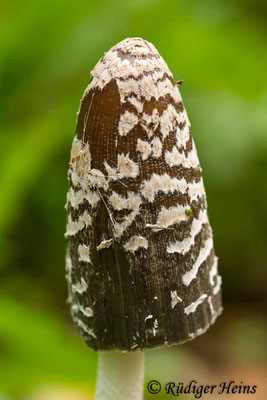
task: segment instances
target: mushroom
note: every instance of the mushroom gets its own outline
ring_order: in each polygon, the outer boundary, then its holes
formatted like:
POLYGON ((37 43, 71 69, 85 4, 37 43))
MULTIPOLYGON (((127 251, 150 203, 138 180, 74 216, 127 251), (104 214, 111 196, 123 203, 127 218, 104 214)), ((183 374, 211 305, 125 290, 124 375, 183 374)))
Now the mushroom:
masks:
POLYGON ((88 346, 99 352, 99 368, 96 395, 97 400, 141 399, 143 387, 143 355, 145 350, 184 343, 205 332, 222 311, 221 300, 221 278, 218 273, 212 233, 207 213, 206 197, 197 152, 190 131, 190 125, 177 84, 165 62, 152 44, 140 38, 127 38, 112 48, 98 62, 92 72, 92 80, 83 95, 78 113, 77 128, 72 147, 68 173, 69 187, 67 198, 68 221, 66 235, 68 241, 66 267, 72 318, 88 346))

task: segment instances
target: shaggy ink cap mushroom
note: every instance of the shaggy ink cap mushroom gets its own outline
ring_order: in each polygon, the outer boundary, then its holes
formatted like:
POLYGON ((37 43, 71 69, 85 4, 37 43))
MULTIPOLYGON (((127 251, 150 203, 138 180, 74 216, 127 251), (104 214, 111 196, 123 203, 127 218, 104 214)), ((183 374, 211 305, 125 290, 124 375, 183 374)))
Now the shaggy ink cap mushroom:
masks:
POLYGON ((78 115, 76 134, 73 141, 68 175, 69 187, 67 198, 68 221, 66 234, 68 245, 66 266, 72 317, 85 342, 95 350, 109 350, 136 351, 186 342, 205 332, 221 312, 221 278, 218 274, 212 231, 207 212, 206 196, 196 148, 190 132, 190 125, 179 90, 167 65, 152 44, 140 38, 128 38, 111 48, 96 65, 92 72, 92 79, 82 98, 78 115))

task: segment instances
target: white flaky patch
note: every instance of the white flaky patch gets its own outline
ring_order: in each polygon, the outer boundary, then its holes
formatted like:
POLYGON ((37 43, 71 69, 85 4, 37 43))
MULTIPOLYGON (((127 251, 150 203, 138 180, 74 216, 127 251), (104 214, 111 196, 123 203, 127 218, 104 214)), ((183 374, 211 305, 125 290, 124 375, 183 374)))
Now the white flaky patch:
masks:
POLYGON ((183 164, 183 154, 178 150, 176 146, 174 146, 171 151, 166 151, 165 154, 165 161, 170 167, 177 166, 181 164, 183 164))
POLYGON ((156 318, 153 325, 153 336, 156 336, 157 331, 158 327, 159 323, 158 325, 158 321, 156 318))
POLYGON ((162 58, 158 55, 157 51, 152 55, 155 57, 143 59, 137 58, 134 62, 135 67, 139 70, 139 75, 148 73, 153 73, 156 68, 160 69, 165 72, 167 72, 170 76, 171 74, 166 64, 162 58))
POLYGON ((126 54, 129 53, 134 56, 137 57, 144 57, 156 52, 155 48, 151 43, 147 42, 140 38, 131 38, 123 40, 120 44, 120 48, 122 52, 126 54))
POLYGON ((82 141, 77 138, 77 136, 75 136, 72 143, 71 154, 71 160, 76 157, 80 156, 80 155, 82 151, 83 145, 82 141))
POLYGON ((93 78, 86 89, 83 96, 87 96, 86 95, 90 90, 94 88, 98 88, 102 89, 111 81, 112 77, 110 68, 108 69, 102 61, 103 60, 99 60, 95 67, 91 72, 91 74, 93 78))
MULTIPOLYGON (((128 101, 133 98, 132 94, 134 94, 138 96, 139 99, 139 84, 137 80, 130 78, 129 79, 129 75, 127 75, 125 80, 120 80, 119 78, 116 82, 119 90, 120 98, 121 103, 126 103, 124 102, 128 101)), ((130 65, 130 69, 128 72, 132 71, 134 75, 138 76, 138 72, 130 65)))
POLYGON ((157 109, 153 109, 153 110, 152 114, 143 113, 140 121, 142 128, 146 131, 148 138, 151 138, 159 125, 160 121, 160 117, 157 109))
POLYGON ((86 226, 90 226, 92 225, 92 221, 91 217, 86 209, 83 214, 79 217, 79 221, 81 221, 84 225, 84 226, 88 227, 86 226))
POLYGON ((87 307, 83 308, 85 307, 80 306, 80 310, 85 316, 89 318, 93 316, 93 311, 91 307, 87 307))
POLYGON ((167 109, 163 112, 160 118, 160 127, 161 127, 160 131, 164 140, 169 134, 171 132, 176 128, 178 119, 178 114, 176 110, 172 104, 168 104, 168 105, 167 109))
POLYGON ((196 182, 189 183, 188 186, 188 192, 191 201, 196 200, 201 197, 206 197, 205 190, 203 182, 203 180, 201 177, 200 181, 196 182))
POLYGON ((196 169, 200 168, 199 161, 196 149, 194 145, 194 143, 192 149, 187 155, 187 156, 175 146, 173 147, 171 151, 166 151, 165 154, 165 162, 171 167, 180 165, 186 168, 191 168, 196 169))
POLYGON ((79 327, 87 334, 90 336, 91 336, 96 339, 96 336, 92 328, 87 327, 83 321, 77 318, 75 318, 75 321, 78 326, 79 327))
POLYGON ((192 269, 190 270, 182 276, 182 280, 185 285, 188 286, 191 282, 192 280, 196 278, 199 268, 204 261, 206 260, 210 253, 213 247, 213 240, 212 238, 208 238, 204 243, 204 245, 200 250, 199 254, 192 269))
POLYGON ((190 128, 190 122, 186 111, 184 108, 183 112, 179 113, 179 123, 183 123, 185 122, 190 128))
POLYGON ((72 183, 74 187, 82 186, 86 185, 88 171, 90 171, 91 167, 91 156, 89 146, 87 143, 85 144, 75 136, 72 144, 71 155, 70 167, 69 171, 71 172, 71 177, 72 183))
POLYGON ((145 317, 144 321, 146 322, 148 320, 153 318, 153 315, 152 314, 148 315, 147 317, 145 317))
POLYGON ((136 109, 138 113, 142 113, 143 109, 143 102, 142 102, 135 97, 133 96, 127 99, 136 109))
POLYGON ((145 100, 150 101, 152 97, 157 98, 158 98, 158 91, 154 81, 152 75, 143 76, 143 77, 144 78, 140 79, 140 92, 145 99, 145 100))
POLYGON ((198 328, 196 332, 195 334, 195 332, 189 333, 189 337, 192 339, 199 335, 203 334, 204 333, 205 333, 208 328, 208 327, 204 328, 198 328))
POLYGON ((106 190, 108 187, 108 181, 102 172, 103 171, 101 171, 97 169, 92 169, 86 173, 82 182, 81 185, 85 193, 87 192, 89 186, 90 187, 95 187, 102 188, 106 190))
POLYGON ((76 313, 80 311, 83 315, 89 318, 93 317, 93 311, 91 307, 83 307, 82 305, 73 303, 71 308, 74 313, 76 313))
POLYGON ((148 158, 151 153, 152 150, 150 142, 144 141, 139 138, 137 141, 136 150, 141 153, 142 160, 144 161, 148 158))
MULTIPOLYGON (((137 80, 132 78, 130 78, 127 76, 128 79, 124 80, 118 80, 117 83, 119 89, 124 95, 124 97, 128 96, 133 93, 138 94, 139 90, 139 84, 137 80)), ((129 102, 129 97, 127 99, 129 102)), ((130 97, 133 98, 133 96, 130 97)))
POLYGON ((66 237, 75 235, 86 226, 90 226, 92 222, 91 217, 88 212, 87 209, 79 218, 77 221, 73 221, 71 217, 71 214, 68 215, 68 219, 67 228, 65 235, 66 237))
POLYGON ((76 235, 78 232, 84 228, 84 224, 81 220, 75 221, 74 222, 71 218, 71 214, 68 215, 67 229, 65 235, 65 237, 76 235))
POLYGON ((71 151, 71 155, 70 166, 73 167, 74 165, 77 166, 77 160, 81 163, 85 162, 87 167, 92 165, 90 164, 91 160, 90 154, 89 145, 84 143, 79 139, 75 136, 72 143, 71 151))
POLYGON ((139 212, 139 208, 142 202, 141 198, 139 194, 133 192, 129 192, 128 195, 128 199, 127 204, 128 202, 128 207, 126 207, 130 210, 133 210, 134 213, 136 213, 136 216, 139 212))
POLYGON ((217 295, 219 292, 221 287, 222 279, 222 278, 219 274, 217 277, 217 282, 214 288, 213 289, 213 295, 217 295))
POLYGON ((71 206, 75 209, 77 209, 81 203, 82 204, 86 199, 88 201, 90 205, 94 208, 96 207, 100 199, 99 195, 96 191, 88 189, 86 191, 79 189, 81 190, 75 191, 72 187, 68 190, 67 197, 67 203, 71 204, 71 206))
POLYGON ((209 278, 211 286, 214 286, 215 282, 215 279, 214 279, 218 272, 218 257, 215 256, 214 259, 214 261, 211 267, 209 274, 209 278))
POLYGON ((95 208, 99 202, 100 201, 100 197, 97 191, 89 190, 87 190, 86 194, 85 192, 85 197, 84 197, 88 202, 91 206, 93 208, 95 208))
POLYGON ((118 154, 117 161, 117 166, 113 167, 110 166, 106 161, 105 159, 104 164, 104 166, 108 174, 107 178, 111 180, 117 180, 125 178, 135 178, 139 173, 139 166, 134 161, 130 159, 129 154, 128 152, 125 156, 125 154, 118 154))
POLYGON ((129 201, 129 199, 127 198, 122 197, 121 195, 116 192, 113 192, 111 196, 109 198, 109 202, 114 209, 120 211, 118 210, 128 209, 129 201))
POLYGON ((71 178, 73 186, 76 187, 80 185, 81 183, 80 177, 79 176, 76 171, 72 170, 71 174, 71 178))
MULTIPOLYGON (((73 268, 71 259, 68 250, 66 257, 66 261, 65 268, 66 272, 65 276, 68 283, 69 288, 71 287, 72 279, 71 274, 72 268, 73 268)), ((71 294, 69 290, 68 297, 67 301, 70 303, 72 302, 72 292, 71 294)))
POLYGON ((173 193, 176 191, 180 192, 184 194, 187 190, 187 183, 185 179, 171 178, 167 173, 160 175, 153 173, 150 179, 143 182, 141 189, 141 193, 148 201, 153 202, 156 194, 159 192, 164 192, 165 194, 169 193, 173 193))
POLYGON ((218 273, 218 257, 215 256, 214 259, 213 263, 211 267, 209 277, 210 275, 210 282, 211 286, 214 286, 215 282, 214 277, 215 279, 215 277, 218 273))
POLYGON ((154 158, 159 158, 162 154, 162 143, 159 137, 155 137, 152 141, 151 143, 152 149, 152 154, 154 158))
POLYGON ((177 293, 176 289, 175 291, 171 291, 171 305, 172 309, 179 303, 183 301, 177 294, 177 293))
POLYGON ((162 230, 167 229, 166 227, 161 225, 155 224, 146 224, 145 227, 151 229, 153 230, 151 231, 158 232, 162 230))
POLYGON ((78 155, 77 154, 77 159, 74 163, 74 169, 75 167, 77 174, 81 176, 86 170, 90 170, 91 168, 91 155, 89 145, 88 143, 84 144, 83 145, 83 146, 78 155))
POLYGON ((113 241, 113 239, 108 239, 110 240, 103 240, 97 247, 97 251, 99 251, 105 248, 109 248, 111 245, 113 241))
POLYGON ((176 139, 177 145, 178 147, 182 147, 186 148, 187 142, 189 141, 190 137, 190 128, 188 124, 186 124, 181 130, 177 125, 176 134, 176 139))
POLYGON ((159 56, 155 46, 151 43, 140 38, 137 37, 133 38, 128 38, 124 40, 113 48, 119 48, 122 52, 126 54, 128 53, 135 57, 133 60, 140 63, 141 66, 144 61, 143 57, 148 56, 152 57, 152 59, 148 59, 152 64, 155 56, 157 62, 159 62, 162 68, 161 69, 167 72, 169 71, 167 66, 165 62, 160 60, 158 61, 159 56))
POLYGON ((80 310, 85 316, 89 318, 93 316, 93 311, 91 307, 82 307, 81 304, 79 308, 80 310))
POLYGON ((162 80, 164 76, 164 71, 160 70, 161 69, 157 69, 153 71, 152 75, 154 83, 155 84, 157 85, 159 80, 162 80))
POLYGON ((190 168, 196 169, 200 168, 198 156, 195 148, 193 147, 191 151, 188 154, 186 158, 185 156, 184 165, 185 167, 190 168))
POLYGON ((125 198, 121 196, 121 195, 116 192, 113 192, 111 196, 109 197, 109 201, 113 208, 117 210, 121 210, 126 209, 134 211, 136 213, 138 213, 142 201, 140 195, 133 192, 128 192, 127 196, 129 197, 125 198))
POLYGON ((71 186, 67 194, 67 202, 75 209, 77 209, 80 204, 84 201, 85 196, 83 191, 82 190, 74 191, 74 190, 71 186))
POLYGON ((215 320, 217 315, 214 309, 211 296, 209 296, 208 299, 208 303, 210 308, 211 314, 211 322, 212 324, 215 320))
POLYGON ((127 198, 123 197, 119 194, 117 192, 113 192, 109 198, 109 203, 114 209, 119 211, 124 209, 132 212, 125 216, 124 220, 120 223, 115 223, 115 236, 120 237, 124 232, 134 221, 136 217, 139 213, 139 209, 142 202, 140 195, 133 192, 128 192, 127 198))
POLYGON ((118 157, 118 164, 117 169, 120 177, 123 178, 136 178, 139 173, 139 169, 138 164, 137 164, 132 160, 129 157, 129 153, 125 154, 127 155, 121 154, 119 154, 118 157))
POLYGON ((164 97, 168 95, 170 95, 173 99, 177 101, 179 98, 177 95, 177 88, 175 91, 175 87, 172 84, 170 80, 167 78, 164 80, 160 81, 157 83, 157 87, 158 95, 156 99, 158 100, 160 97, 164 97))
POLYGON ((130 252, 134 254, 139 248, 143 248, 147 249, 148 247, 148 243, 147 239, 141 236, 134 236, 126 243, 125 243, 123 247, 125 248, 125 250, 130 252))
POLYGON ((96 169, 92 169, 86 174, 86 178, 85 180, 86 186, 83 188, 86 190, 88 186, 96 186, 99 188, 107 189, 108 187, 108 183, 104 175, 101 170, 96 169))
POLYGON ((174 224, 178 224, 183 221, 188 220, 188 216, 186 215, 186 211, 187 207, 178 204, 178 205, 169 208, 163 207, 162 207, 160 212, 159 212, 156 225, 166 228, 174 224))
POLYGON ((121 115, 118 128, 118 131, 121 136, 123 136, 127 135, 129 131, 131 131, 138 122, 138 118, 137 115, 131 112, 127 111, 125 111, 125 113, 121 115))
POLYGON ((208 219, 206 210, 201 210, 198 219, 193 219, 189 235, 188 237, 181 241, 179 241, 171 242, 167 247, 167 252, 172 254, 173 253, 179 253, 184 255, 185 254, 189 251, 190 251, 191 247, 194 245, 196 236, 199 234, 202 228, 203 224, 208 223, 208 219))
POLYGON ((208 297, 207 294, 204 294, 200 296, 196 301, 192 302, 189 306, 185 307, 184 311, 187 315, 191 313, 195 312, 198 306, 203 303, 204 300, 208 297))
POLYGON ((69 275, 70 274, 72 269, 73 269, 72 262, 69 254, 67 254, 66 259, 66 267, 65 265, 66 271, 69 275))
MULTIPOLYGON (((117 71, 115 71, 115 73, 119 79, 117 79, 117 85, 118 83, 123 81, 119 78, 122 78, 123 79, 125 83, 130 76, 133 76, 134 78, 138 77, 139 74, 135 67, 131 63, 130 61, 126 59, 122 60, 119 57, 119 62, 117 65, 117 71)), ((112 74, 114 70, 115 69, 113 69, 112 74)), ((128 94, 128 92, 125 93, 128 94)))
POLYGON ((107 162, 106 159, 104 162, 104 166, 107 172, 108 176, 109 179, 113 180, 117 180, 118 176, 117 177, 117 172, 116 168, 111 167, 107 162))
POLYGON ((81 277, 81 281, 76 283, 72 285, 72 291, 78 293, 78 294, 82 294, 87 290, 88 286, 84 279, 82 278, 81 277))
POLYGON ((78 249, 79 261, 90 263, 91 263, 90 255, 90 251, 88 246, 79 244, 78 249))

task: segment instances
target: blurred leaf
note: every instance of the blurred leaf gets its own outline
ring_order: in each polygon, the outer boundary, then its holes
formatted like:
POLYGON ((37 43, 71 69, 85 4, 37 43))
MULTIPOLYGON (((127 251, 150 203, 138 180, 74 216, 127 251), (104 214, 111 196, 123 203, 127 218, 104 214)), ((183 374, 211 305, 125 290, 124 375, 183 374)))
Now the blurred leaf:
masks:
POLYGON ((0 298, 0 391, 13 395, 26 393, 38 386, 48 384, 66 384, 76 386, 92 388, 95 380, 96 368, 96 354, 85 346, 81 338, 69 330, 67 326, 62 324, 60 320, 54 316, 33 308, 9 298, 0 298))
MULTIPOLYGON (((47 167, 47 174, 53 174, 53 168, 48 168, 51 159, 54 153, 66 140, 71 141, 71 137, 67 136, 71 125, 74 130, 73 121, 69 119, 70 114, 65 107, 64 110, 57 110, 57 113, 47 116, 41 120, 32 122, 31 126, 26 128, 14 137, 6 144, 5 151, 2 155, 2 176, 0 188, 0 238, 4 238, 4 232, 16 221, 18 216, 23 212, 23 202, 25 195, 31 186, 37 179, 43 169, 47 167)), ((8 131, 5 135, 9 135, 8 131)))

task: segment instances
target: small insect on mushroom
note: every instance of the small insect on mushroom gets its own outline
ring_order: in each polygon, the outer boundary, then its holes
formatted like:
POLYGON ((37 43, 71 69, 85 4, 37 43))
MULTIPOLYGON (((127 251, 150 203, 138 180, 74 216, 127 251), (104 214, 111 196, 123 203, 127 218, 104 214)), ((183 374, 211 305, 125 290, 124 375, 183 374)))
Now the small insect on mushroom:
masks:
POLYGON ((73 142, 68 175, 69 187, 67 198, 68 224, 66 235, 68 240, 67 261, 67 275, 73 320, 88 345, 95 350, 118 350, 137 353, 141 350, 185 342, 205 332, 222 311, 220 286, 222 282, 217 270, 217 258, 214 251, 212 230, 208 219, 206 197, 197 152, 190 131, 190 125, 178 87, 183 81, 175 81, 167 65, 152 44, 140 38, 130 38, 122 41, 108 51, 100 60, 92 71, 92 80, 83 95, 78 115, 77 128, 73 142))

